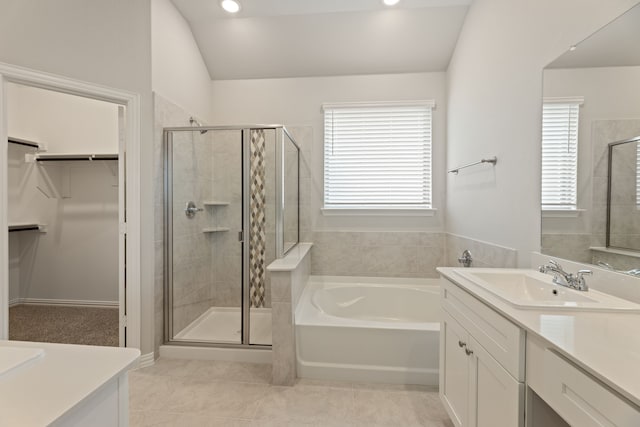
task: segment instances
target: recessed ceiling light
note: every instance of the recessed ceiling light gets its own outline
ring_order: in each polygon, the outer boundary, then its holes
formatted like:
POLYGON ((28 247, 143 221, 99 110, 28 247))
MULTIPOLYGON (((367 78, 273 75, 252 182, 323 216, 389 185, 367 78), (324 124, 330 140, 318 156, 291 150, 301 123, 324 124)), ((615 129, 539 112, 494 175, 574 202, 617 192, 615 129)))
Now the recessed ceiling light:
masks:
POLYGON ((230 13, 237 13, 240 9, 240 4, 238 1, 234 0, 222 0, 220 4, 222 8, 226 11, 230 13))
POLYGON ((570 45, 569 51, 574 51, 578 48, 577 47, 576 45, 572 45, 571 47, 570 45))
POLYGON ((397 4, 400 0, 383 0, 383 3, 388 6, 392 6, 397 4))

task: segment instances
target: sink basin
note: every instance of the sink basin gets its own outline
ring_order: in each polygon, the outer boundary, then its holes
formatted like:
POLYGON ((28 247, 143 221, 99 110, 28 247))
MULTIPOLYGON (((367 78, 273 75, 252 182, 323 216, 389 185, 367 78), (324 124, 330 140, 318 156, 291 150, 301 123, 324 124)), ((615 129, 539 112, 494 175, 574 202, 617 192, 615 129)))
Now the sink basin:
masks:
POLYGON ((585 292, 575 290, 554 284, 552 280, 553 276, 532 270, 508 269, 480 269, 469 268, 457 272, 462 276, 514 306, 525 309, 555 309, 601 311, 625 311, 640 312, 640 305, 606 294, 591 289, 585 292))

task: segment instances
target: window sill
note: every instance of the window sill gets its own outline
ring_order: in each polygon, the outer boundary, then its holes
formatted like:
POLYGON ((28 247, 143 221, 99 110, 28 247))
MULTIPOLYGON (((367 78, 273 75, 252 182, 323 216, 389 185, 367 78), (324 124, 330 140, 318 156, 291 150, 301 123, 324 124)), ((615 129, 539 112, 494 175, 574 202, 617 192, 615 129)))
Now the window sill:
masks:
POLYGON ((327 208, 325 207, 321 209, 323 215, 328 216, 416 216, 431 217, 435 216, 437 209, 433 208, 332 208, 327 208))
POLYGON ((579 217, 582 213, 586 211, 585 209, 542 209, 542 218, 575 218, 579 217))

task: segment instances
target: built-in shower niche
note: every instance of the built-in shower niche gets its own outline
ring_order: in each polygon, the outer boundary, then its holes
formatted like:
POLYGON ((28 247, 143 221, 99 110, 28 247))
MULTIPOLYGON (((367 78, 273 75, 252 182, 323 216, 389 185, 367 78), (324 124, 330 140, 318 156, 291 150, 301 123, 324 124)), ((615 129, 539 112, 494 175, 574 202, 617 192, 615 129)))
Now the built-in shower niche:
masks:
POLYGON ((256 127, 224 127, 168 128, 164 130, 165 156, 165 259, 165 343, 195 343, 216 346, 271 346, 271 305, 270 278, 266 267, 284 252, 284 240, 288 249, 297 243, 298 195, 297 146, 282 127, 256 127), (284 227, 285 218, 296 226, 284 227), (295 234, 289 231, 285 239, 285 230, 295 228, 295 234))

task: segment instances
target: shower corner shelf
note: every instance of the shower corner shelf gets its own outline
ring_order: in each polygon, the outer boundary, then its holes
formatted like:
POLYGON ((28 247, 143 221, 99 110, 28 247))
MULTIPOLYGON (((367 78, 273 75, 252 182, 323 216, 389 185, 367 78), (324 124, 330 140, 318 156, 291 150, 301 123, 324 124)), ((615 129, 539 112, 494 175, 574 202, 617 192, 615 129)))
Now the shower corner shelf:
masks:
POLYGON ((211 200, 213 201, 205 201, 203 202, 204 206, 228 206, 230 203, 227 201, 211 200))
POLYGON ((9 232, 30 231, 37 231, 43 233, 47 233, 46 225, 42 224, 32 223, 26 223, 24 224, 9 224, 8 229, 9 232))
POLYGON ((229 228, 219 227, 211 227, 209 228, 205 228, 201 231, 204 233, 208 233, 227 232, 231 230, 229 228))

